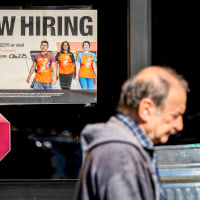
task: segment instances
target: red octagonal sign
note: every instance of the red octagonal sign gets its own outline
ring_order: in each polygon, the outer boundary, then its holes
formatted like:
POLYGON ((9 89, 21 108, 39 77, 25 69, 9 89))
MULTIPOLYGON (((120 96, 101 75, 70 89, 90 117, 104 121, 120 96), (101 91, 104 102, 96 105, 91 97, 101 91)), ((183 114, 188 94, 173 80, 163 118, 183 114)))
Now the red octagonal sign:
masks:
POLYGON ((10 134, 10 125, 8 121, 0 114, 0 162, 3 159, 10 150, 11 149, 10 134))

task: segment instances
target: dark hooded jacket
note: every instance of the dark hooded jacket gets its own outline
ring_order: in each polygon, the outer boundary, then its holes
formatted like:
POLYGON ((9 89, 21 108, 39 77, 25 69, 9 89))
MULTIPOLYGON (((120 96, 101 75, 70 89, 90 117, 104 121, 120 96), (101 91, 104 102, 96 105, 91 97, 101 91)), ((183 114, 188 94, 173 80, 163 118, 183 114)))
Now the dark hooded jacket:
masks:
POLYGON ((155 175, 153 175, 150 162, 148 160, 146 153, 133 134, 124 124, 115 117, 111 117, 107 123, 102 123, 90 125, 87 125, 82 132, 82 149, 85 154, 85 158, 80 175, 80 179, 77 185, 75 193, 74 200, 155 200, 159 199, 159 193, 155 175))

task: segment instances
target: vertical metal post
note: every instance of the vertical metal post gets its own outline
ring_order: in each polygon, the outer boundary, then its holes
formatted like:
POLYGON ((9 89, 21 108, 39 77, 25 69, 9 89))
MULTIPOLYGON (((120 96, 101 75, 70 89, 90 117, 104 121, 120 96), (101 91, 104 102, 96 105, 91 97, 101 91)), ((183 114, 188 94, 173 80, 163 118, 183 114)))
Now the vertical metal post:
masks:
POLYGON ((137 72, 146 67, 150 65, 151 65, 151 0, 128 0, 128 21, 127 19, 128 25, 128 58, 127 56, 128 61, 129 73, 129 77, 131 77, 137 73, 137 72))

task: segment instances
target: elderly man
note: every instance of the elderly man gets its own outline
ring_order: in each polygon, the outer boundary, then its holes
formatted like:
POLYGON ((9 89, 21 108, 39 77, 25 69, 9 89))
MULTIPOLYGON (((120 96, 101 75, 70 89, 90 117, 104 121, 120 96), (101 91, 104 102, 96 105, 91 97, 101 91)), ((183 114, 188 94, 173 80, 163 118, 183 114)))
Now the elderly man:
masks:
POLYGON ((154 144, 167 142, 170 135, 182 130, 183 126, 183 122, 182 115, 185 113, 188 87, 187 81, 173 70, 160 67, 152 66, 144 69, 131 79, 127 80, 123 85, 119 102, 117 115, 110 118, 108 122, 90 125, 87 125, 82 132, 82 148, 86 153, 86 157, 80 175, 80 180, 76 188, 75 199, 90 200, 94 199, 105 200, 162 200, 166 198, 160 183, 159 177, 157 172, 156 155, 154 149, 154 144))

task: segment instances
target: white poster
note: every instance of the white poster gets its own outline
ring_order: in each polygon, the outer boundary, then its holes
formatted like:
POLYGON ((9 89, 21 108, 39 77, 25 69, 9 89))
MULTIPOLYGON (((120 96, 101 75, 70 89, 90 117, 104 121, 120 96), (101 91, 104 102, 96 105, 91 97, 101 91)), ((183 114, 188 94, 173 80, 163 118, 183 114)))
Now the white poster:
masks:
MULTIPOLYGON (((61 49, 61 43, 64 41, 68 41, 70 45, 70 51, 74 54, 75 62, 79 53, 83 51, 82 44, 85 40, 90 42, 90 51, 94 53, 97 58, 97 10, 1 10, 0 13, 0 93, 1 91, 0 100, 4 97, 10 98, 10 96, 6 96, 6 91, 8 90, 17 92, 23 90, 33 90, 26 81, 28 75, 33 62, 33 57, 40 52, 40 42, 45 40, 49 42, 48 52, 52 53, 55 56, 61 49)), ((70 89, 81 89, 80 84, 73 79, 72 88, 70 89)), ((58 80, 52 89, 60 89, 58 80)), ((34 79, 34 73, 31 78, 34 79)), ((27 101, 31 103, 31 100, 27 101)))

